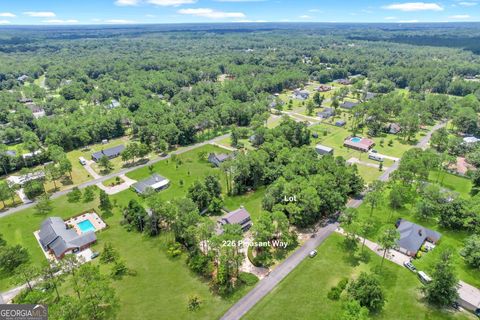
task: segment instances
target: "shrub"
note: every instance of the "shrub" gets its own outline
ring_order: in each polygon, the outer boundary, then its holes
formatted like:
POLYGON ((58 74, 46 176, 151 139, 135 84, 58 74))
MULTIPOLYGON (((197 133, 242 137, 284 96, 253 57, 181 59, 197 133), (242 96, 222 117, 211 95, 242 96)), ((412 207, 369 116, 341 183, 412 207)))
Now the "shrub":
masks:
POLYGON ((335 301, 340 299, 340 296, 343 290, 336 286, 335 286, 331 288, 327 295, 327 298, 331 300, 335 300, 335 301))
POLYGON ((251 286, 255 284, 259 281, 258 277, 251 273, 244 272, 240 272, 238 278, 239 281, 244 284, 248 286, 251 286))
POLYGON ((172 244, 167 250, 167 255, 173 258, 176 257, 180 256, 182 252, 180 243, 175 242, 177 243, 172 244))
POLYGON ((337 287, 339 287, 342 291, 347 287, 349 280, 348 278, 343 278, 342 281, 341 279, 337 285, 337 287))

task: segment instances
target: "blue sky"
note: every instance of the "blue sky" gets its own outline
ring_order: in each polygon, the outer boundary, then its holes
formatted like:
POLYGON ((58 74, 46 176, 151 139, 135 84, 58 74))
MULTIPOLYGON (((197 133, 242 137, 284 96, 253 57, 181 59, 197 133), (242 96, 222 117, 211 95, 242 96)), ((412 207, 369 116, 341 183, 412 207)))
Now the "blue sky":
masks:
POLYGON ((427 22, 480 21, 480 0, 450 0, 417 2, 416 0, 409 1, 369 0, 257 0, 0 0, 0 25, 14 25, 97 24, 148 23, 233 22, 400 22, 427 22))

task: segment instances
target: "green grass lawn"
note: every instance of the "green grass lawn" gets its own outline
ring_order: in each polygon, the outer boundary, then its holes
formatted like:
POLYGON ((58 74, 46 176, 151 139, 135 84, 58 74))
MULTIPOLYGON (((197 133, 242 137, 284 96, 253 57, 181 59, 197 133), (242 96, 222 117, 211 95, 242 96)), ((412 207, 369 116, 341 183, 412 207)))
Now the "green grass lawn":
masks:
POLYGON ((123 179, 117 176, 118 177, 114 177, 107 180, 102 183, 103 185, 108 187, 118 185, 123 183, 124 181, 123 179))
MULTIPOLYGON (((327 298, 327 294, 331 287, 336 285, 343 278, 354 278, 362 271, 370 272, 371 268, 380 264, 381 258, 369 250, 370 260, 368 264, 354 262, 344 250, 343 243, 343 237, 337 234, 332 234, 318 249, 318 254, 314 259, 307 258, 282 281, 277 287, 257 304, 243 319, 340 319, 342 311, 341 307, 342 301, 332 301, 327 298)), ((387 301, 381 313, 371 316, 375 319, 409 320, 414 319, 469 319, 468 314, 445 311, 440 311, 423 303, 419 289, 421 285, 416 276, 408 270, 386 260, 380 279, 387 301)))
MULTIPOLYGON (((129 232, 120 225, 121 218, 121 207, 133 198, 143 201, 133 191, 127 190, 111 197, 113 202, 118 206, 111 217, 103 217, 109 228, 97 233, 98 241, 93 250, 101 250, 105 242, 111 242, 118 251, 125 264, 136 272, 137 276, 129 276, 114 282, 120 301, 119 319, 131 319, 141 317, 147 319, 163 318, 168 319, 217 319, 238 299, 251 288, 243 287, 230 298, 221 298, 211 293, 207 284, 200 278, 190 272, 185 262, 185 256, 173 260, 165 254, 166 241, 172 238, 167 235, 156 238, 151 238, 136 232, 129 232), (188 298, 194 295, 199 296, 202 303, 200 310, 194 313, 189 312, 187 308, 188 298)), ((195 179, 204 177, 208 173, 220 173, 220 169, 212 167, 206 160, 199 160, 199 153, 204 152, 220 152, 225 150, 214 146, 208 145, 177 156, 183 162, 177 168, 173 160, 162 161, 154 165, 152 170, 172 180, 170 188, 161 192, 163 199, 168 200, 184 196, 189 186, 195 179), (180 180, 184 180, 184 185, 180 186, 180 180)), ((9 244, 20 244, 28 249, 32 263, 39 265, 46 259, 33 234, 38 228, 46 216, 38 216, 33 208, 0 219, 0 232, 9 244)), ((88 203, 68 203, 65 196, 53 200, 54 209, 50 215, 67 218, 92 208, 98 210, 98 202, 88 203)), ((259 215, 264 189, 242 197, 226 198, 225 203, 228 208, 235 209, 242 204, 246 206, 254 218, 259 215)), ((148 168, 142 168, 128 174, 132 179, 143 179, 151 174, 148 168)), ((0 274, 0 291, 13 287, 12 278, 0 274)))
POLYGON ((471 180, 466 178, 447 173, 447 174, 432 171, 429 175, 429 179, 431 182, 435 182, 439 183, 446 188, 450 189, 457 192, 464 197, 468 197, 472 188, 472 184, 471 180))
MULTIPOLYGON (((374 241, 378 241, 382 227, 387 226, 393 226, 400 217, 436 231, 440 232, 442 236, 440 242, 434 250, 423 255, 421 258, 414 260, 414 264, 420 269, 428 273, 432 270, 434 262, 442 250, 449 248, 454 251, 453 260, 456 272, 460 279, 477 287, 480 287, 480 270, 475 270, 468 266, 458 252, 463 248, 465 239, 470 235, 465 232, 454 231, 439 227, 437 221, 433 220, 421 220, 415 214, 415 209, 410 205, 398 210, 391 208, 385 203, 374 210, 373 214, 374 224, 374 230, 368 238, 374 241)), ((359 220, 366 220, 370 215, 370 207, 365 204, 359 207, 359 220)))

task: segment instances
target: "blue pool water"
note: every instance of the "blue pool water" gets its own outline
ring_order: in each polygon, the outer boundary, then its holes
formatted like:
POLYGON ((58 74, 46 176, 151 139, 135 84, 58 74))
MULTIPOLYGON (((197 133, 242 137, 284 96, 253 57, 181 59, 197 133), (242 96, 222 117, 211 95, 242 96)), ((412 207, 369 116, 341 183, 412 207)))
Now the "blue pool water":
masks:
POLYGON ((94 231, 96 230, 92 223, 91 224, 90 220, 85 220, 80 222, 76 224, 80 229, 82 233, 85 233, 89 231, 94 231))
POLYGON ((355 143, 357 143, 361 142, 362 139, 358 137, 354 137, 350 139, 352 140, 351 141, 355 143))

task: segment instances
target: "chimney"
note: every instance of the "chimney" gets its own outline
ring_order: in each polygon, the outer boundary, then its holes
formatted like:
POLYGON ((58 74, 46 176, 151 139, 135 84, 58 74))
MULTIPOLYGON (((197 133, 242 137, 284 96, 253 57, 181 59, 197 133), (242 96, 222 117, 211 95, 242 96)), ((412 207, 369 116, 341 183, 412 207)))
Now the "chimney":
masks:
POLYGON ((418 231, 419 236, 422 236, 422 231, 420 228, 418 231))

